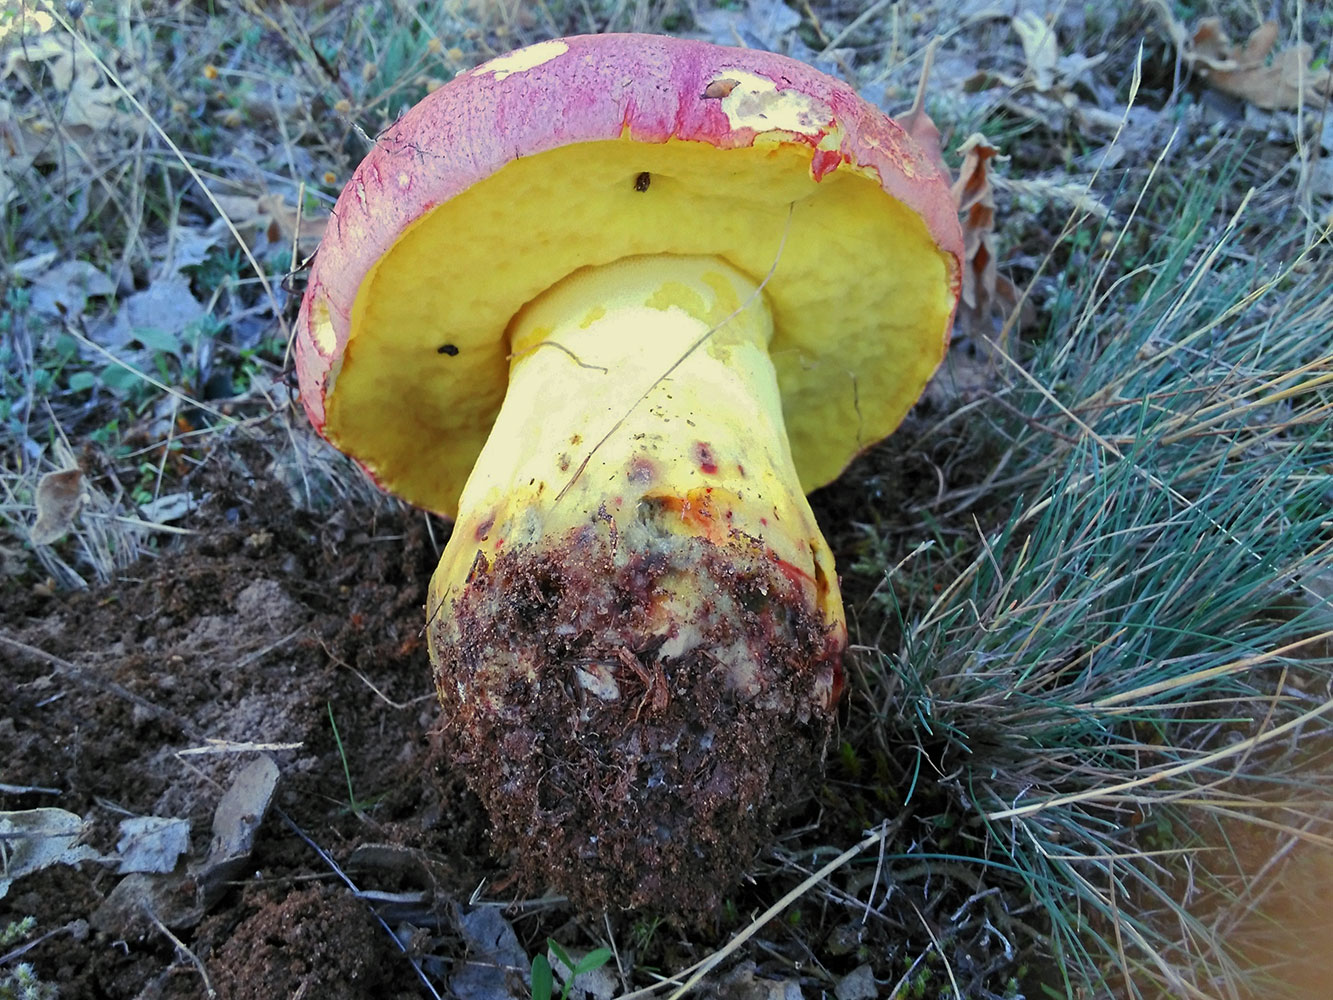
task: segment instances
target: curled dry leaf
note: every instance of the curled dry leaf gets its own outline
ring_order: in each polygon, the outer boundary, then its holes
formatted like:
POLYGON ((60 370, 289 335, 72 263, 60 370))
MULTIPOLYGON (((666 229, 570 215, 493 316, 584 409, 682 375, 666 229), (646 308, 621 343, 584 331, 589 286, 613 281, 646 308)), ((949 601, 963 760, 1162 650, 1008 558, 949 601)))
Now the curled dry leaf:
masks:
POLYGON ((1317 105, 1333 96, 1333 74, 1327 66, 1317 70, 1311 67, 1313 53, 1311 47, 1304 43, 1274 52, 1280 30, 1276 22, 1267 21, 1254 31, 1242 47, 1234 45, 1217 18, 1207 18, 1199 22, 1185 56, 1213 88, 1267 110, 1296 109, 1303 103, 1317 105))
POLYGON ((1172 41, 1188 66, 1197 72, 1213 88, 1266 110, 1294 110, 1303 104, 1319 106, 1333 97, 1333 71, 1327 66, 1316 68, 1312 65, 1313 49, 1304 43, 1274 52, 1280 33, 1276 22, 1266 21, 1253 32, 1243 45, 1235 45, 1217 18, 1206 18, 1200 21, 1192 33, 1174 17, 1164 0, 1152 0, 1172 41))
POLYGON ((35 496, 36 520, 29 532, 30 539, 34 545, 50 545, 71 529, 83 497, 81 469, 74 468, 45 474, 39 482, 35 496))
MULTIPOLYGON (((1017 287, 997 270, 994 185, 987 165, 1001 154, 981 133, 972 134, 959 149, 964 158, 951 190, 963 222, 964 250, 960 299, 955 319, 954 334, 948 359, 927 387, 924 396, 936 410, 947 411, 961 401, 973 399, 985 392, 996 380, 995 350, 991 340, 1001 332, 1001 317, 1010 314, 1022 301, 1017 287)), ((1020 317, 1030 320, 1026 303, 1020 317)))
POLYGON ((952 191, 962 218, 964 246, 961 299, 956 323, 963 334, 989 334, 993 332, 991 318, 996 305, 1008 310, 1018 302, 1019 296, 1014 284, 998 273, 994 231, 995 217, 994 188, 988 173, 989 162, 999 156, 999 151, 981 133, 973 133, 960 148, 964 158, 952 191))

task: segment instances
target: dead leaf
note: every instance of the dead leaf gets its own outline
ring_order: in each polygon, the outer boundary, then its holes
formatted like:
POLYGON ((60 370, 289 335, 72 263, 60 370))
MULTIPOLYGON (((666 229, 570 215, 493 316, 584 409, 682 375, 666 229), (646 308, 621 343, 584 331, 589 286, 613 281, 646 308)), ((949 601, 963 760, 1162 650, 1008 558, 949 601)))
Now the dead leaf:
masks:
POLYGON ((1241 49, 1234 47, 1216 19, 1211 18, 1201 21, 1193 39, 1196 51, 1207 49, 1214 58, 1200 66, 1200 74, 1215 88, 1266 110, 1295 109, 1303 103, 1317 106, 1333 95, 1333 72, 1327 67, 1317 70, 1312 68, 1313 48, 1305 43, 1273 53, 1278 37, 1278 25, 1274 22, 1266 22, 1253 32, 1241 49))
POLYGON ((973 133, 960 148, 964 158, 952 190, 962 221, 964 237, 964 259, 961 294, 957 322, 966 333, 994 333, 990 318, 996 306, 1013 305, 1018 301, 1017 291, 1011 282, 998 273, 994 231, 995 217, 994 189, 988 174, 988 164, 1001 154, 981 133, 973 133))
MULTIPOLYGON (((70 47, 62 42, 61 38, 53 32, 45 31, 27 39, 22 45, 17 45, 8 50, 3 66, 0 66, 0 79, 16 76, 26 83, 31 83, 26 74, 28 66, 57 59, 69 53, 70 47)), ((61 77, 57 76, 57 84, 61 77)))
POLYGON ((1280 32, 1277 22, 1267 21, 1256 28, 1241 47, 1234 43, 1217 18, 1201 19, 1192 33, 1174 17, 1165 0, 1152 0, 1169 34, 1186 64, 1213 88, 1264 110, 1296 110, 1302 103, 1318 107, 1333 97, 1333 70, 1326 66, 1317 69, 1312 65, 1313 48, 1305 43, 1275 51, 1280 32))
POLYGON ((116 845, 121 858, 117 874, 128 874, 133 872, 156 873, 168 873, 174 870, 181 855, 188 852, 190 844, 190 823, 186 819, 151 816, 140 816, 122 820, 119 825, 120 837, 116 845))
POLYGON ((164 875, 137 872, 126 875, 118 882, 90 915, 90 923, 98 931, 121 940, 141 939, 153 930, 148 914, 154 915, 168 927, 179 928, 194 926, 203 917, 203 908, 197 905, 192 881, 185 872, 175 872, 164 875))
POLYGON ((744 961, 730 971, 707 992, 702 995, 713 1000, 803 1000, 804 996, 798 981, 791 979, 770 979, 757 975, 757 969, 753 961, 744 961))
POLYGON ((160 257, 164 271, 178 271, 204 263, 221 240, 219 235, 189 227, 181 226, 171 232, 165 245, 155 250, 155 254, 160 257))
POLYGON ((327 212, 303 214, 294 206, 288 204, 281 196, 274 194, 258 198, 258 207, 270 217, 270 223, 268 233, 270 241, 276 242, 280 239, 284 244, 290 244, 294 238, 299 237, 300 253, 304 254, 313 250, 322 239, 331 218, 327 212))
MULTIPOLYGON (((107 155, 123 153, 128 135, 141 133, 147 126, 141 118, 121 108, 121 90, 104 77, 100 68, 71 36, 57 30, 44 30, 0 51, 0 150, 0 206, 22 195, 24 187, 40 190, 46 181, 37 168, 80 160, 103 161, 107 155), (23 103, 16 97, 25 90, 41 99, 23 103)), ((123 66, 119 72, 126 87, 135 88, 138 78, 134 66, 123 66)), ((19 4, 20 12, 32 5, 19 4)))
POLYGON ((197 872, 201 886, 219 887, 248 861, 258 831, 266 815, 280 775, 278 766, 269 754, 261 754, 238 773, 215 809, 212 830, 213 834, 208 857, 197 872))
MULTIPOLYGON (((567 989, 570 1000, 609 1000, 620 992, 620 981, 614 971, 615 966, 604 964, 581 973, 570 982, 569 977, 570 970, 553 950, 548 950, 547 957, 555 978, 567 989)), ((566 953, 576 968, 590 952, 570 947, 566 953)))
POLYGON ((1323 156, 1319 161, 1314 164, 1311 170, 1309 183, 1311 192, 1321 197, 1328 198, 1333 198, 1333 160, 1323 156))
POLYGON ((871 968, 869 964, 863 964, 845 976, 835 987, 834 994, 837 1000, 872 1000, 879 996, 879 987, 876 981, 871 968))
POLYGON ((80 469, 75 468, 45 474, 39 481, 35 496, 36 520, 29 532, 30 539, 34 545, 51 545, 71 529, 83 498, 83 477, 80 469))
POLYGON ((28 567, 28 555, 20 546, 0 544, 0 577, 9 580, 14 580, 26 574, 28 567))
POLYGON ((56 864, 72 865, 87 860, 102 860, 100 855, 90 847, 79 844, 84 828, 84 821, 77 815, 55 807, 0 813, 0 899, 6 895, 12 883, 19 878, 56 864))
POLYGON ((157 277, 147 288, 124 299, 113 321, 97 333, 96 339, 109 342, 110 346, 123 346, 136 339, 165 352, 179 354, 183 342, 182 335, 188 326, 206 315, 205 306, 195 298, 187 278, 177 272, 157 277))
MULTIPOLYGON (((61 164, 68 160, 100 155, 99 150, 110 147, 114 141, 110 133, 98 133, 86 127, 62 127, 54 130, 41 112, 21 116, 12 104, 0 97, 0 207, 20 195, 24 184, 32 191, 42 190, 46 183, 43 175, 35 168, 61 164)), ((36 102, 33 107, 44 108, 46 103, 36 102)))
MULTIPOLYGON (((30 285, 30 305, 35 311, 48 315, 81 315, 85 310, 88 298, 113 296, 117 287, 110 277, 87 261, 71 259, 61 261, 30 276, 25 275, 30 285)), ((14 267, 20 273, 24 261, 14 267)))
POLYGON ((32 166, 35 154, 28 152, 31 146, 29 132, 19 121, 12 105, 6 100, 0 99, 0 165, 0 209, 18 195, 16 180, 19 174, 28 171, 32 166))
MULTIPOLYGON (((293 237, 299 234, 298 254, 303 256, 314 250, 323 236, 329 221, 328 213, 305 214, 299 211, 279 194, 266 194, 261 196, 239 195, 216 195, 219 206, 244 240, 254 249, 259 247, 261 238, 268 243, 290 246, 293 237)), ((209 231, 215 239, 231 239, 220 218, 209 231)))
POLYGON ((1032 11, 1023 11, 1011 20, 1011 26, 1020 39, 1034 86, 1041 92, 1050 91, 1055 83, 1056 69, 1059 63, 1060 56, 1054 27, 1038 14, 1032 11))
POLYGON ((193 927, 225 893, 232 880, 238 877, 248 862, 257 833, 269 808, 280 772, 273 759, 264 753, 242 769, 224 794, 215 811, 213 821, 213 836, 208 856, 185 871, 171 871, 165 874, 135 872, 125 876, 111 891, 92 915, 92 925, 101 931, 129 940, 149 932, 145 914, 150 912, 169 928, 193 927))
POLYGON ((701 11, 695 16, 698 26, 708 39, 722 45, 750 47, 771 51, 782 51, 784 37, 801 25, 802 17, 781 0, 748 0, 744 5, 701 11))
POLYGON ((496 907, 480 906, 459 914, 457 921, 458 930, 466 946, 466 958, 455 966, 455 971, 449 980, 449 989, 463 1000, 517 1000, 528 995, 529 966, 527 957, 511 925, 496 907))
POLYGON ((925 109, 925 97, 928 81, 934 62, 936 43, 933 39, 927 47, 917 89, 912 106, 904 113, 897 116, 896 120, 918 144, 944 177, 948 178, 950 173, 943 155, 941 133, 925 109))
POLYGON ((192 493, 184 492, 162 495, 148 502, 138 505, 138 513, 143 520, 156 524, 166 524, 180 519, 198 508, 200 500, 192 493))
POLYGON ((1022 299, 1013 283, 997 271, 994 186, 987 165, 1001 155, 980 132, 972 134, 960 148, 964 158, 951 190, 963 221, 964 249, 960 296, 951 348, 945 362, 927 387, 922 397, 938 410, 947 412, 961 400, 974 399, 994 383, 996 376, 995 349, 991 342, 1002 330, 1000 316, 1009 315, 1022 299))
POLYGON ((119 109, 120 91, 110 81, 105 79, 99 67, 84 53, 77 51, 77 42, 72 36, 48 32, 29 42, 10 51, 0 73, 0 80, 14 75, 35 89, 28 67, 44 62, 54 87, 64 94, 59 123, 66 127, 77 128, 81 127, 97 132, 130 117, 119 109))
POLYGON ((5 17, 0 19, 0 45, 11 44, 25 36, 35 36, 51 30, 56 24, 52 16, 44 11, 32 9, 32 5, 22 4, 12 11, 6 11, 5 17))

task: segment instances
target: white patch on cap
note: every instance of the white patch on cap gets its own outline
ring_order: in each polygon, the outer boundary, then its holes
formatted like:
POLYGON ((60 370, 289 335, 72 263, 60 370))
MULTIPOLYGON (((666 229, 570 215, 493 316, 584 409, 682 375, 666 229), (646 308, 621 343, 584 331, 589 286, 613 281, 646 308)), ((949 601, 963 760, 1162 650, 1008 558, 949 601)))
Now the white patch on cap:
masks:
POLYGON ((337 337, 332 325, 330 311, 327 302, 321 294, 314 299, 310 317, 310 328, 313 341, 318 352, 324 357, 331 357, 337 349, 337 337))
POLYGON ((512 74, 522 72, 539 66, 567 52, 569 47, 563 40, 554 39, 531 45, 491 60, 477 67, 473 72, 479 75, 488 73, 493 75, 496 81, 500 81, 512 74))
POLYGON ((735 82, 735 86, 720 101, 721 109, 727 116, 732 129, 746 128, 758 132, 780 131, 806 135, 816 135, 829 129, 833 118, 832 109, 824 103, 793 88, 779 91, 776 83, 762 76, 739 69, 727 69, 719 72, 716 78, 735 82))

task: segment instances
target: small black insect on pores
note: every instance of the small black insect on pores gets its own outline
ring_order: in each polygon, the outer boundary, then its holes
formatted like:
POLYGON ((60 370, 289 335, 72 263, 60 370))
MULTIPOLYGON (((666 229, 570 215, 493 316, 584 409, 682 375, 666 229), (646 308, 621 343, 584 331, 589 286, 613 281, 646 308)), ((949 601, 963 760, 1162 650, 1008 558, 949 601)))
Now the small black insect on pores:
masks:
POLYGON ((651 174, 646 171, 638 173, 634 183, 634 191, 641 193, 646 192, 649 188, 651 181, 651 174))
POLYGON ((455 356, 459 354, 459 348, 455 345, 451 343, 447 343, 437 347, 437 353, 442 355, 455 356))

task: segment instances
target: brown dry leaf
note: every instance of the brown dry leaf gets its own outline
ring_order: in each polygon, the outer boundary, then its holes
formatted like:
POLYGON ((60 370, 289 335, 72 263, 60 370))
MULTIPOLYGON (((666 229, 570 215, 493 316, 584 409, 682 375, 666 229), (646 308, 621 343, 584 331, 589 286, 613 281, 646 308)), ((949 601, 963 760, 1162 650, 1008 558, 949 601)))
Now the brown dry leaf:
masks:
MULTIPOLYGON (((19 112, 9 100, 0 96, 0 209, 18 194, 16 182, 20 173, 26 172, 34 163, 37 153, 44 144, 44 139, 20 118, 19 112)), ((12 58, 12 54, 0 68, 0 81, 9 75, 8 65, 12 58)))
POLYGON ((964 253, 959 304, 955 319, 954 334, 948 359, 925 390, 924 397, 937 410, 947 411, 960 401, 973 399, 984 393, 996 380, 997 365, 992 341, 1000 331, 999 315, 1011 313, 1022 297, 1012 282, 997 272, 994 189, 987 165, 1001 154, 981 133, 973 133, 960 148, 964 158, 951 191, 963 220, 964 253))
POLYGON ((905 112, 896 116, 897 121, 918 145, 946 179, 951 175, 943 156, 941 133, 925 109, 925 95, 929 76, 933 66, 936 43, 933 39, 927 47, 913 105, 905 112))
POLYGON ((69 47, 63 44, 53 32, 45 31, 36 36, 25 39, 22 44, 15 45, 6 52, 4 62, 0 66, 0 79, 5 79, 13 75, 18 76, 26 85, 31 83, 27 75, 27 69, 29 65, 56 59, 69 52, 69 47))
MULTIPOLYGON (((87 54, 77 49, 74 37, 43 28, 37 36, 28 35, 21 42, 0 50, 0 93, 11 100, 0 98, 0 207, 21 194, 21 182, 41 185, 41 174, 34 168, 61 163, 70 158, 98 160, 122 147, 126 132, 140 132, 146 126, 138 117, 120 109, 120 90, 102 75, 101 71, 87 54), (42 95, 42 100, 22 102, 17 98, 25 92, 42 95)), ((134 71, 126 68, 121 76, 133 78, 134 71)))
MULTIPOLYGON (((111 133, 99 132, 85 126, 53 128, 39 102, 35 113, 22 112, 9 101, 0 96, 0 207, 19 196, 21 181, 39 187, 43 184, 43 175, 33 168, 61 163, 66 160, 96 153, 98 149, 111 144, 111 133)), ((0 93, 6 92, 6 86, 0 82, 0 93)))
POLYGON ((14 75, 30 87, 35 86, 29 75, 29 66, 45 62, 53 85, 66 96, 60 112, 60 124, 68 128, 86 128, 93 131, 101 131, 129 117, 117 107, 121 92, 104 78, 98 66, 86 55, 76 51, 76 41, 72 36, 47 33, 10 51, 0 72, 0 80, 14 75))
POLYGON ((1018 300, 1017 288, 997 271, 994 228, 995 218, 994 188, 988 174, 988 163, 1000 153, 981 133, 973 133, 960 148, 964 158, 952 190, 962 221, 964 237, 964 260, 961 285, 961 297, 957 321, 963 332, 988 335, 994 332, 991 322, 992 313, 996 305, 1011 308, 1018 300))
POLYGON ((37 517, 29 533, 30 540, 37 545, 50 545, 71 529, 83 498, 81 469, 74 468, 45 474, 39 482, 35 497, 37 517))
POLYGON ((1305 43, 1274 52, 1279 34, 1277 22, 1268 21, 1255 30, 1242 47, 1234 44, 1217 18, 1207 18, 1200 21, 1184 50, 1185 58, 1213 88, 1266 110, 1294 110, 1304 103, 1317 106, 1333 96, 1333 72, 1327 67, 1317 70, 1311 67, 1313 49, 1305 43))

